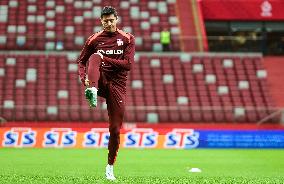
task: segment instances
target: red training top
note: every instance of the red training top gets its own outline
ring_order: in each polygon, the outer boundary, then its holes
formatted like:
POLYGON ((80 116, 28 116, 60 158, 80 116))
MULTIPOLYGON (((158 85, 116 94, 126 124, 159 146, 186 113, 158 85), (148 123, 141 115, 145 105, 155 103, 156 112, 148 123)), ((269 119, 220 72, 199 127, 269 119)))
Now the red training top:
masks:
POLYGON ((89 37, 85 44, 77 61, 79 68, 79 75, 83 84, 86 78, 86 68, 87 62, 90 56, 95 53, 100 52, 103 56, 103 61, 105 64, 102 68, 107 80, 112 82, 120 86, 125 88, 126 85, 127 75, 131 67, 131 65, 134 61, 135 45, 135 41, 134 36, 121 30, 117 29, 115 32, 111 32, 101 31, 96 33, 89 37))

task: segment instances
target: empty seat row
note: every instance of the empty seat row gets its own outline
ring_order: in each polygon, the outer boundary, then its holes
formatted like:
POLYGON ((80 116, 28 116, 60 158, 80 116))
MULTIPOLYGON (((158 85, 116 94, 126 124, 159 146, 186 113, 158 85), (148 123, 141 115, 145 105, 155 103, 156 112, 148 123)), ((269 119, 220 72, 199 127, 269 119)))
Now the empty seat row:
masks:
MULTIPOLYGON (((127 83, 128 92, 127 99, 127 109, 125 121, 132 122, 169 122, 173 121, 188 122, 194 121, 199 122, 233 122, 237 121, 256 122, 272 114, 276 110, 267 85, 267 73, 262 65, 260 56, 194 56, 184 53, 179 55, 160 55, 138 54, 135 58, 127 83)), ((76 59, 79 53, 50 54, 0 54, 0 116, 8 120, 33 120, 37 121, 48 120, 85 121, 107 121, 106 106, 104 99, 100 99, 99 107, 94 110, 90 110, 84 96, 84 88, 78 79, 76 59)), ((277 117, 272 117, 268 121, 277 121, 277 117)))
POLYGON ((61 1, 52 1, 40 0, 34 1, 4 0, 0 2, 0 49, 11 50, 76 50, 81 49, 87 38, 94 33, 101 30, 100 15, 103 6, 107 5, 111 5, 115 7, 119 14, 119 20, 118 27, 121 29, 131 33, 136 36, 136 50, 143 51, 161 51, 162 47, 159 40, 159 33, 165 28, 171 32, 172 36, 172 41, 171 48, 174 52, 180 50, 179 38, 180 32, 178 24, 178 19, 175 10, 175 4, 173 0, 165 1, 144 1, 140 2, 122 1, 109 1, 111 2, 86 0, 87 1, 75 1, 71 0, 61 1))

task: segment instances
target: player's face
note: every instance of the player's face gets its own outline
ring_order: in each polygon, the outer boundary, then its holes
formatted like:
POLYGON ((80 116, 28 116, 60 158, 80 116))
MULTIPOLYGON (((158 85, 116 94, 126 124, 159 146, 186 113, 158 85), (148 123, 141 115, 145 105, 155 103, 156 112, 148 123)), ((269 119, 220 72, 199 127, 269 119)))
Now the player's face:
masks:
POLYGON ((114 32, 116 31, 117 17, 114 16, 114 14, 109 14, 111 15, 105 15, 101 18, 101 22, 104 30, 108 32, 114 32))

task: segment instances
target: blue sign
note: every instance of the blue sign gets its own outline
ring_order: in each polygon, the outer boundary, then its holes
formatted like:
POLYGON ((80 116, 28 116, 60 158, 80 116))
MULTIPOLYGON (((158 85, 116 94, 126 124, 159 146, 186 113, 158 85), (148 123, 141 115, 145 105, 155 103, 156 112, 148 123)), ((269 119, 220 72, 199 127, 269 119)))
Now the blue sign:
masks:
POLYGON ((203 130, 194 130, 199 133, 199 144, 196 148, 284 148, 284 130, 244 130, 240 131, 232 130, 211 130, 207 131, 203 130))

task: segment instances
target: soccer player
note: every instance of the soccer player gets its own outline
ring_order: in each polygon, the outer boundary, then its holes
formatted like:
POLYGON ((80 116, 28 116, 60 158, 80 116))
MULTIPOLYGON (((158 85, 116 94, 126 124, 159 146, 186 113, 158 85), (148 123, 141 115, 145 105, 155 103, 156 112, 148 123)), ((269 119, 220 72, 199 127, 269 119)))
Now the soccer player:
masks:
POLYGON ((109 128, 110 136, 108 146, 108 164, 106 167, 106 178, 110 180, 114 180, 116 179, 113 172, 113 165, 115 161, 119 147, 120 139, 120 130, 124 116, 125 106, 126 84, 128 72, 131 68, 131 64, 134 62, 135 44, 134 36, 119 29, 116 26, 118 19, 117 11, 112 6, 105 6, 101 13, 101 21, 103 30, 91 35, 86 42, 77 61, 79 66, 79 75, 82 82, 86 87, 85 95, 91 107, 97 107, 97 95, 106 99, 107 107, 109 118, 109 128))

